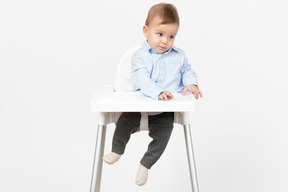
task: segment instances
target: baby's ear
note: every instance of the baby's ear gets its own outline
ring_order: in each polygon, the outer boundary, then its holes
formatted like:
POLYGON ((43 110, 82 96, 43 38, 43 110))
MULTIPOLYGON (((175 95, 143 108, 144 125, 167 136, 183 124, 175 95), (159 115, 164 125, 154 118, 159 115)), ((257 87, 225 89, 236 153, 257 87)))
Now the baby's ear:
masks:
POLYGON ((148 31, 149 27, 146 25, 144 25, 143 28, 143 33, 146 38, 148 37, 148 31))

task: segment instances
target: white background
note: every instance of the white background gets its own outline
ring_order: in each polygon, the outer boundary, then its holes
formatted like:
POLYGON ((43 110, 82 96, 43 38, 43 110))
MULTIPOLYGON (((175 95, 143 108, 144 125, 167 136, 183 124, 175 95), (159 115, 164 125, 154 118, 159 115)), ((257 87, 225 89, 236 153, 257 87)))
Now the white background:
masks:
MULTIPOLYGON (((117 63, 126 50, 143 42, 142 28, 149 8, 160 1, 125 1, 112 0, 108 1, 64 0, 36 1, 4 0, 0 2, 0 192, 80 192, 89 191, 97 123, 95 114, 90 111, 90 102, 97 85, 112 83, 117 63)), ((241 0, 237 1, 225 0, 188 1, 174 0, 180 14, 181 24, 175 45, 185 51, 193 68, 197 73, 204 97, 199 102, 197 112, 193 114, 192 131, 200 192, 272 192, 287 192, 288 166, 287 82, 288 24, 287 4, 285 0, 241 0)), ((163 156, 149 173, 148 183, 141 188, 134 183, 139 162, 150 140, 145 131, 132 136, 125 154, 117 164, 103 167, 102 192, 118 191, 123 192, 174 191, 191 192, 183 133, 181 126, 175 126, 170 142, 163 156)), ((109 126, 105 151, 109 153, 114 126, 109 126)))

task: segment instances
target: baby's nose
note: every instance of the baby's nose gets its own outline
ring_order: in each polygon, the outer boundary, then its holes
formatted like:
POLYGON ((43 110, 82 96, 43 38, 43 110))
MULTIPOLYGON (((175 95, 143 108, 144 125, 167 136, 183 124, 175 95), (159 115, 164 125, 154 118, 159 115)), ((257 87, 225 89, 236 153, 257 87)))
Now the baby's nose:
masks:
POLYGON ((167 37, 163 37, 161 40, 162 43, 167 43, 167 37))

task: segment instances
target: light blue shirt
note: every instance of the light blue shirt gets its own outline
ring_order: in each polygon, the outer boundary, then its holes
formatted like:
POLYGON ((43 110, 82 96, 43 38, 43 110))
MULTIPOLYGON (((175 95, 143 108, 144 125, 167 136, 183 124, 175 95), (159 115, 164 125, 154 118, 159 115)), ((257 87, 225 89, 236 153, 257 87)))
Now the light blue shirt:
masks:
POLYGON ((174 46, 168 51, 162 54, 158 53, 150 47, 149 43, 146 40, 141 47, 132 57, 132 62, 131 66, 132 70, 130 74, 132 80, 134 84, 135 91, 140 91, 145 95, 150 97, 154 99, 158 99, 158 95, 162 92, 166 91, 171 92, 182 92, 185 87, 186 86, 191 84, 198 85, 197 78, 195 72, 191 68, 190 64, 187 63, 187 59, 184 52, 174 46))

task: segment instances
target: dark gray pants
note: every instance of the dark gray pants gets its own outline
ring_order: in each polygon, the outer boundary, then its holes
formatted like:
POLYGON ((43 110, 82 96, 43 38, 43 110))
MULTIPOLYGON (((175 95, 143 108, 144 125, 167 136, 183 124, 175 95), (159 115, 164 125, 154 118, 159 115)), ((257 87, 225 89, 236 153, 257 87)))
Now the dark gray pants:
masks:
MULTIPOLYGON (((174 117, 174 112, 165 112, 157 115, 148 116, 149 122, 149 136, 153 139, 150 143, 146 152, 140 162, 143 166, 149 169, 155 164, 160 157, 164 151, 166 147, 173 129, 174 117)), ((116 128, 114 133, 112 147, 112 152, 122 155, 124 153, 126 145, 129 140, 131 135, 139 129, 141 117, 141 112, 123 112, 118 120, 116 124, 116 128)))

